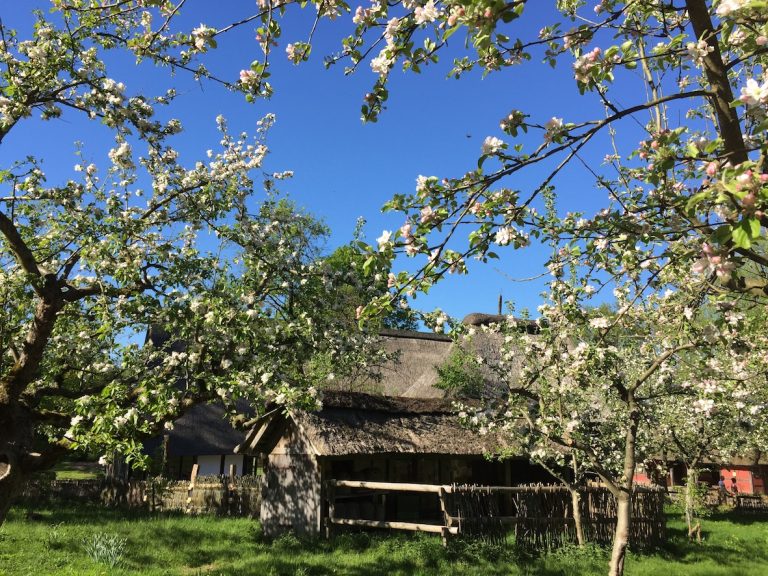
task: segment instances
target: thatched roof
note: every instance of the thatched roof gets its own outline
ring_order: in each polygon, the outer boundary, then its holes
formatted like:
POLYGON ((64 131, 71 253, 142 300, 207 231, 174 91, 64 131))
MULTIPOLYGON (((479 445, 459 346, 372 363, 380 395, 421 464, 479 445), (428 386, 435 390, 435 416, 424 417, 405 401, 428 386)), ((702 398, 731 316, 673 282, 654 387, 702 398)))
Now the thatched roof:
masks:
MULTIPOLYGON (((439 381, 438 368, 446 362, 456 345, 449 336, 440 334, 385 329, 381 333, 381 346, 393 359, 365 374, 361 373, 340 383, 341 389, 375 391, 378 395, 359 394, 347 397, 342 393, 326 392, 326 407, 323 412, 305 416, 317 434, 317 442, 332 441, 333 432, 329 429, 338 425, 341 435, 347 434, 344 427, 354 427, 355 416, 349 412, 363 411, 362 421, 378 422, 376 414, 399 414, 379 423, 382 446, 387 445, 395 452, 426 451, 436 450, 438 445, 445 444, 446 453, 482 453, 489 450, 487 438, 475 445, 452 446, 451 434, 464 440, 469 433, 462 429, 450 413, 450 402, 440 401, 446 392, 434 386, 439 381), (394 418, 399 418, 404 431, 400 437, 390 431, 398 425, 394 418), (414 443, 408 430, 425 435, 423 441, 414 443), (422 419, 418 422, 412 420, 416 415, 422 419)), ((169 453, 176 456, 229 453, 244 440, 244 434, 231 427, 221 404, 195 406, 176 422, 169 439, 169 453)), ((473 353, 491 359, 498 355, 498 345, 493 336, 478 332, 467 347, 473 353)), ((490 322, 504 322, 508 317, 477 314, 466 317, 465 323, 479 325, 490 322)), ((155 327, 147 338, 157 346, 166 345, 172 338, 155 327)), ((377 452, 375 433, 364 442, 377 452)), ((494 386, 490 374, 485 374, 487 391, 494 386)), ((160 443, 158 439, 147 443, 147 449, 152 450, 160 443)), ((183 343, 171 342, 172 349, 183 349, 183 343)))
POLYGON ((386 395, 419 398, 440 398, 444 393, 434 385, 438 382, 437 367, 444 363, 451 351, 452 339, 446 335, 394 330, 383 330, 381 334, 381 348, 393 359, 380 366, 374 367, 370 375, 364 375, 351 380, 344 385, 345 389, 373 391, 386 395), (370 386, 365 386, 365 378, 369 382, 370 386))
MULTIPOLYGON (((462 319, 462 324, 473 326, 485 326, 493 324, 503 325, 510 321, 511 316, 494 314, 476 313, 470 313, 462 319)), ((534 320, 514 318, 514 322, 521 330, 525 329, 528 333, 533 334, 538 333, 540 328, 538 322, 534 320)))
MULTIPOLYGON (((233 453, 235 447, 243 441, 246 435, 243 431, 235 429, 231 424, 221 403, 197 405, 189 409, 185 414, 175 421, 173 429, 166 433, 168 437, 168 455, 173 456, 218 455, 233 453)), ((159 448, 162 441, 161 437, 155 437, 144 443, 144 451, 151 454, 159 448)), ((252 414, 252 410, 243 402, 237 408, 245 414, 252 414)))
POLYGON ((329 392, 324 395, 322 409, 314 412, 273 413, 259 420, 249 432, 237 451, 252 453, 269 453, 289 426, 295 426, 312 448, 317 456, 338 456, 374 454, 482 455, 498 451, 508 445, 503 438, 494 434, 483 435, 463 428, 453 411, 450 402, 442 399, 422 399, 384 397, 355 392, 329 392))

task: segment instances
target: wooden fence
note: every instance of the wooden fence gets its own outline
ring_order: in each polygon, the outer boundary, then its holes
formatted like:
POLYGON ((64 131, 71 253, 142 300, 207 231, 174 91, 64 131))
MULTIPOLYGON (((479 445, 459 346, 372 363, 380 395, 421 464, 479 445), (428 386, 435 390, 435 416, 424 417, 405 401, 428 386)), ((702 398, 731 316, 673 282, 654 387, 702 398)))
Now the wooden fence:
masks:
POLYGON ((193 514, 213 513, 223 515, 258 517, 260 512, 261 490, 261 477, 245 476, 232 478, 225 476, 197 477, 188 481, 142 480, 116 481, 107 479, 85 480, 43 480, 31 482, 22 497, 29 500, 64 500, 97 503, 107 506, 123 506, 131 508, 145 508, 151 511, 180 511, 193 514))
MULTIPOLYGON (((764 514, 768 513, 768 495, 762 494, 734 494, 731 492, 724 492, 715 487, 709 489, 704 498, 705 505, 713 509, 720 506, 732 507, 735 512, 748 514, 764 514)), ((683 487, 675 487, 668 490, 668 494, 673 500, 678 499, 682 502, 685 497, 685 492, 683 487)))
POLYGON ((734 502, 735 508, 738 512, 762 514, 768 513, 768 498, 764 495, 738 495, 732 498, 734 502))
MULTIPOLYGON (((552 548, 576 541, 571 494, 565 486, 553 485, 514 486, 435 485, 343 480, 330 480, 326 488, 328 516, 325 521, 328 529, 334 525, 358 526, 441 533, 444 540, 450 535, 476 536, 493 541, 502 540, 508 530, 513 530, 518 544, 534 548, 552 548), (401 522, 343 517, 336 514, 336 501, 340 489, 363 490, 374 493, 406 492, 433 493, 438 497, 443 518, 443 524, 428 524, 417 522, 401 522)), ((630 538, 632 545, 639 548, 659 544, 666 537, 666 527, 663 507, 665 495, 661 489, 637 487, 633 495, 632 526, 630 538)), ((588 543, 609 544, 612 540, 616 517, 616 503, 610 492, 604 487, 590 486, 582 489, 580 502, 583 530, 588 543)))

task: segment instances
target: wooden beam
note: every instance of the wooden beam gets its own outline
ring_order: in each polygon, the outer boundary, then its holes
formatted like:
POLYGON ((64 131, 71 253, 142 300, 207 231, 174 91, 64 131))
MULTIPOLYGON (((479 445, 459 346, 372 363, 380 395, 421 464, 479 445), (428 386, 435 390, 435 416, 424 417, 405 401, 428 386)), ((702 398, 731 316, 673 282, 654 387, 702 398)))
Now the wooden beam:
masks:
POLYGON ((447 486, 407 483, 377 482, 346 480, 330 480, 331 484, 336 487, 356 488, 374 490, 404 491, 411 492, 432 493, 439 494, 442 488, 449 492, 451 487, 447 486))
POLYGON ((445 524, 450 527, 452 524, 452 519, 449 513, 446 503, 445 497, 447 493, 443 486, 438 492, 441 511, 443 516, 445 524))
MULTIPOLYGON (((343 480, 330 479, 329 484, 333 486, 360 489, 427 493, 444 494, 460 491, 459 487, 448 485, 439 485, 408 483, 343 480)), ((487 486, 477 485, 472 488, 477 492, 498 493, 527 493, 568 491, 564 485, 514 486, 487 486)), ((604 486, 588 486, 579 490, 584 493, 605 491, 604 486)), ((661 489, 645 487, 635 487, 633 492, 655 492, 661 489)))
POLYGON ((393 521, 383 521, 356 519, 338 518, 333 518, 329 521, 334 524, 375 528, 385 528, 403 530, 426 532, 443 534, 445 531, 454 535, 458 533, 458 528, 454 527, 447 527, 439 525, 414 523, 393 521))

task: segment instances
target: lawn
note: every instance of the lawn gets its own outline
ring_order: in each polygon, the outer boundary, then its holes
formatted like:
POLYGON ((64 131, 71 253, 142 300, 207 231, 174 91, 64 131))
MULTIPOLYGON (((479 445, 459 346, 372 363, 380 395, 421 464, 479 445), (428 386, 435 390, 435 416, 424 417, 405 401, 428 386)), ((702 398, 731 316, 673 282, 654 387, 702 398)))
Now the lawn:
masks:
MULTIPOLYGON (((598 548, 572 549, 535 557, 521 553, 512 545, 497 548, 476 544, 456 544, 445 550, 436 536, 358 533, 337 536, 333 542, 300 540, 290 535, 271 541, 263 537, 256 521, 240 518, 188 517, 181 515, 163 515, 154 518, 142 513, 104 509, 88 506, 60 505, 54 508, 15 508, 0 532, 0 575, 169 575, 296 576, 320 575, 377 576, 451 574, 466 576, 506 575, 581 576, 606 573, 607 552, 598 548), (86 542, 92 542, 94 535, 114 535, 126 540, 121 562, 112 570, 106 563, 97 563, 85 552, 86 542)), ((665 547, 646 554, 629 554, 626 573, 630 576, 714 576, 718 575, 761 576, 768 574, 768 523, 753 517, 722 516, 705 520, 705 541, 702 545, 688 543, 680 520, 670 520, 670 543, 665 547)))
POLYGON ((61 462, 54 467, 53 471, 57 480, 83 480, 100 478, 103 474, 103 468, 94 462, 67 462, 61 462))

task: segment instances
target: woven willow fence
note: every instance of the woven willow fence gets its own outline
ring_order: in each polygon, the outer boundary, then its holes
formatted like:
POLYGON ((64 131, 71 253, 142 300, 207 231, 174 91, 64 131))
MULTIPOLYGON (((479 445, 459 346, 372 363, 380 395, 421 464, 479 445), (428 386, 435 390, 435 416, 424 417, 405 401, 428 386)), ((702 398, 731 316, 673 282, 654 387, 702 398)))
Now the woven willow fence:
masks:
MULTIPOLYGON (((498 543, 504 542, 509 530, 513 531, 518 545, 539 549, 559 547, 576 541, 571 494, 566 487, 558 485, 542 485, 516 486, 438 485, 330 479, 327 484, 326 493, 328 509, 327 525, 354 526, 441 533, 444 540, 453 535, 461 535, 498 543), (404 492, 431 493, 437 496, 442 514, 442 524, 379 520, 339 516, 335 506, 338 489, 364 490, 369 493, 383 494, 404 492)), ((637 487, 633 493, 631 546, 641 548, 658 544, 665 540, 666 532, 664 510, 665 492, 660 489, 637 487)), ((616 503, 610 492, 604 487, 590 486, 581 490, 580 508, 585 539, 589 542, 607 545, 612 541, 616 519, 616 503)))
POLYGON ((31 483, 23 496, 28 499, 41 500, 69 500, 99 503, 108 506, 123 506, 131 508, 146 508, 152 511, 180 511, 193 514, 213 513, 223 515, 258 517, 260 511, 261 477, 245 476, 233 478, 225 476, 196 477, 195 482, 153 480, 139 481, 81 480, 67 480, 39 481, 31 483))
MULTIPOLYGON (((509 487, 468 486, 453 486, 447 496, 446 504, 451 516, 451 522, 458 525, 460 534, 474 535, 493 541, 504 539, 505 526, 511 526, 518 544, 534 548, 554 548, 576 541, 571 493, 564 486, 540 485, 509 487)), ((665 539, 664 490, 647 488, 636 488, 633 495, 632 518, 630 541, 632 545, 639 548, 656 545, 665 539)), ((581 490, 580 508, 585 539, 589 542, 600 544, 611 544, 616 522, 616 502, 611 493, 604 487, 586 487, 581 490)))

